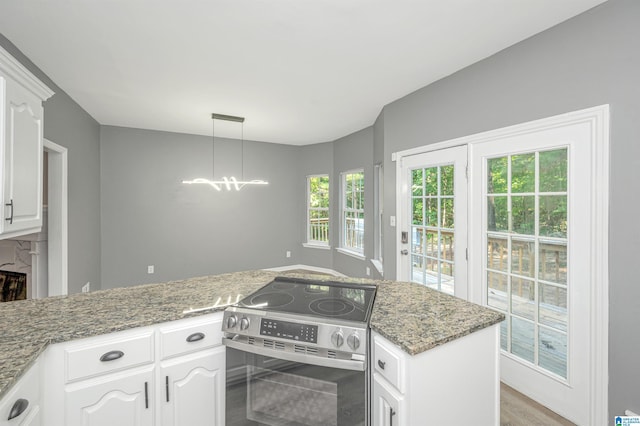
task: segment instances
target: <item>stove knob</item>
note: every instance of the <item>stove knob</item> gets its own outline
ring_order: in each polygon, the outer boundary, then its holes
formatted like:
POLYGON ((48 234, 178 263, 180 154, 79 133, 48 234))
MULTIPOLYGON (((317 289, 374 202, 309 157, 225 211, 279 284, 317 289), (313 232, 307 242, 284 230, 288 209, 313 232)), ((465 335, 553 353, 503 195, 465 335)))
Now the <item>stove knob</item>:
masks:
POLYGON ((331 337, 331 340, 334 346, 339 347, 343 346, 344 340, 344 336, 342 332, 343 331, 337 330, 339 331, 334 332, 331 337))
POLYGON ((249 318, 245 317, 243 317, 240 321, 240 329, 242 330, 246 330, 249 328, 250 322, 249 318))
POLYGON ((232 328, 236 327, 237 323, 237 317, 234 315, 232 315, 227 318, 227 322, 226 324, 228 329, 232 329, 232 328))
POLYGON ((360 339, 357 333, 352 333, 347 339, 347 343, 350 348, 355 351, 356 350, 360 347, 360 339))

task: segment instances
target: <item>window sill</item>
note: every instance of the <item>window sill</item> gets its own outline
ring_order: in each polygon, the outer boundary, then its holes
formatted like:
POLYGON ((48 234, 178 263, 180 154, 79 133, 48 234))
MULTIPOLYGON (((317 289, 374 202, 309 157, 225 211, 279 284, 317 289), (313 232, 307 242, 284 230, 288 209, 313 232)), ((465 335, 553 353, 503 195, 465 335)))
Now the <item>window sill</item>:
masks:
POLYGON ((329 245, 312 243, 302 243, 303 247, 308 248, 318 249, 325 250, 330 250, 331 248, 329 245))
POLYGON ((343 248, 336 248, 337 251, 341 253, 360 260, 366 260, 366 257, 361 253, 343 248))
POLYGON ((371 262, 380 275, 383 275, 383 271, 384 271, 382 262, 380 260, 376 259, 371 259, 371 262))

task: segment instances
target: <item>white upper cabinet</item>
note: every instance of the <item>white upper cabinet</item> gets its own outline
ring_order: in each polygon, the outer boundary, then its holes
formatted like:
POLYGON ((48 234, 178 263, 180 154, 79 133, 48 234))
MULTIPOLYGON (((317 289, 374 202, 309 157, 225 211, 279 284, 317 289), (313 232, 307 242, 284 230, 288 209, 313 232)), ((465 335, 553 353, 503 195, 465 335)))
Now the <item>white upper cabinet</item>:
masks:
POLYGON ((42 226, 43 158, 43 102, 54 93, 4 50, 0 48, 0 188, 0 238, 6 238, 39 232, 42 226))

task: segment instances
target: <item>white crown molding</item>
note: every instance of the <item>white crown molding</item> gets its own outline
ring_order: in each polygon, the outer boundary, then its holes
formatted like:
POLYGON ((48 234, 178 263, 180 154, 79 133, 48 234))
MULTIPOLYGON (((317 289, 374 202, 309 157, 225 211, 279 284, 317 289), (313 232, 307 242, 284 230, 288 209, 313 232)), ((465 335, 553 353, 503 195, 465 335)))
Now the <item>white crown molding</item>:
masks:
POLYGON ((4 48, 0 47, 0 73, 13 80, 37 96, 43 101, 44 101, 53 96, 54 92, 5 50, 4 48))

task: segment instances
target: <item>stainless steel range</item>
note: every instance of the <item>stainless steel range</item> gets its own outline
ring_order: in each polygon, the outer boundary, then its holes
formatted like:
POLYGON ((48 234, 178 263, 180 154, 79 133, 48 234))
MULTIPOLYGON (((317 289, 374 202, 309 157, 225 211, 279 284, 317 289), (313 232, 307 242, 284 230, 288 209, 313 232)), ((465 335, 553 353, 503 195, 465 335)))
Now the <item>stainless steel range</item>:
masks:
POLYGON ((368 421, 368 373, 369 331, 368 324, 376 289, 375 285, 295 279, 280 277, 225 311, 223 325, 224 337, 223 342, 227 347, 227 394, 226 425, 337 425, 366 425, 368 421))

